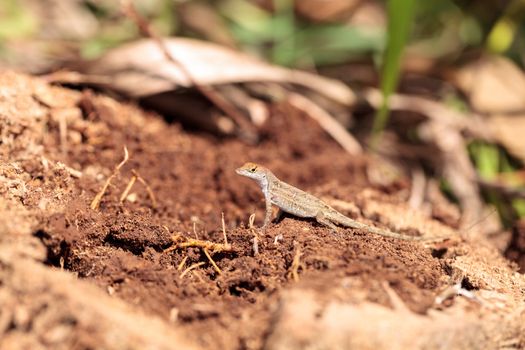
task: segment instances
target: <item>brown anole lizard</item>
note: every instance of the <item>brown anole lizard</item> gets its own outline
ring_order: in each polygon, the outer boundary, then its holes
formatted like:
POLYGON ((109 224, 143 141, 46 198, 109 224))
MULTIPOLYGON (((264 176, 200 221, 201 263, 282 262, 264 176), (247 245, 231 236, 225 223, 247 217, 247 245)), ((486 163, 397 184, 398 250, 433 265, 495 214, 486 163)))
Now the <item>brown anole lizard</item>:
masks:
POLYGON ((338 231, 336 225, 364 230, 378 235, 405 240, 430 242, 437 241, 442 241, 450 237, 437 237, 427 238, 423 237, 406 235, 385 230, 361 223, 346 216, 340 213, 316 197, 278 179, 270 170, 263 166, 249 162, 236 169, 237 174, 253 179, 259 184, 264 195, 266 204, 266 210, 264 222, 262 228, 266 228, 269 224, 271 220, 272 208, 272 204, 277 206, 281 211, 303 218, 314 218, 316 221, 329 227, 335 231, 338 231))

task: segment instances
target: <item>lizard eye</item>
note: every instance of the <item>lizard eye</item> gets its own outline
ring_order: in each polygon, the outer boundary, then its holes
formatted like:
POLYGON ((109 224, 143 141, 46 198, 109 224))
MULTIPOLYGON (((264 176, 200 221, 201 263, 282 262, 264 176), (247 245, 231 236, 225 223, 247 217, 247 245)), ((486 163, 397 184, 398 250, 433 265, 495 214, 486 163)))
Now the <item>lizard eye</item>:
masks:
POLYGON ((258 167, 252 167, 250 170, 250 172, 255 172, 257 168, 258 167))

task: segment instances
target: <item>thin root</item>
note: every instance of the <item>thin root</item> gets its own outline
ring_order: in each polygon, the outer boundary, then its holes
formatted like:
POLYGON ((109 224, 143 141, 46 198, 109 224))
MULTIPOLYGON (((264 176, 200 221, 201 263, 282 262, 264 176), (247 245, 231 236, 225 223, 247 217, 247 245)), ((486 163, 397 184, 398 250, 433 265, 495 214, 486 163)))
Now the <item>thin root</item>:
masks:
POLYGON ((232 251, 232 246, 229 244, 216 243, 209 241, 200 240, 194 239, 189 238, 184 242, 176 244, 176 247, 181 249, 191 247, 198 247, 209 250, 213 253, 222 252, 228 252, 232 251))
MULTIPOLYGON (((173 245, 163 250, 163 253, 167 253, 175 250, 179 247, 177 243, 182 237, 183 236, 179 233, 176 234, 171 237, 171 238, 174 243, 173 245)), ((168 233, 170 232, 168 228, 165 225, 164 227, 168 232, 168 233)))
POLYGON ((121 202, 119 203, 123 203, 123 201, 127 198, 130 191, 137 179, 138 178, 134 175, 133 175, 127 185, 124 191, 123 191, 119 201, 121 202))
POLYGON ((296 252, 294 256, 292 264, 290 273, 289 273, 295 282, 299 282, 299 277, 298 270, 301 266, 302 268, 302 263, 300 262, 300 258, 302 254, 299 246, 297 246, 296 252))
POLYGON ((188 258, 188 256, 186 256, 186 258, 185 256, 179 265, 178 264, 177 271, 181 271, 185 264, 188 258))
POLYGON ((363 150, 361 146, 357 140, 332 116, 330 114, 315 103, 300 94, 294 93, 290 93, 288 96, 288 103, 289 103, 296 108, 304 112, 313 119, 344 149, 351 155, 357 155, 362 154, 363 150))
POLYGON ((224 244, 227 245, 228 245, 227 235, 226 234, 225 223, 224 212, 221 213, 222 228, 224 239, 224 244))
POLYGON ((113 172, 108 178, 103 186, 101 190, 95 197, 92 202, 90 206, 92 210, 97 210, 99 207, 102 198, 110 184, 113 178, 117 176, 120 171, 121 167, 129 160, 129 154, 126 146, 124 146, 124 158, 115 168, 113 172))
POLYGON ((222 273, 220 269, 214 261, 206 248, 204 248, 203 251, 206 256, 212 265, 219 275, 222 275, 222 273))
POLYGON ((196 229, 196 221, 193 221, 192 224, 192 229, 195 236, 195 239, 198 239, 198 235, 196 229))
POLYGON ((256 213, 252 213, 249 218, 249 228, 252 229, 254 228, 255 214, 256 213))
MULTIPOLYGON (((171 237, 174 243, 172 246, 164 250, 163 253, 171 252, 177 249, 183 249, 193 247, 201 248, 211 264, 220 276, 222 274, 221 270, 212 258, 210 252, 214 253, 221 252, 231 252, 233 247, 229 244, 214 243, 214 242, 188 238, 184 238, 180 233, 171 237)), ((178 270, 181 270, 187 260, 187 256, 178 266, 178 270)))
POLYGON ((259 254, 258 237, 256 230, 254 228, 255 213, 254 213, 250 215, 249 220, 249 228, 252 233, 253 233, 253 241, 252 248, 254 255, 258 255, 259 254))
POLYGON ((157 208, 157 202, 154 194, 150 187, 144 179, 140 176, 136 170, 132 169, 132 172, 136 178, 139 182, 144 185, 152 203, 152 205, 154 209, 157 208))
POLYGON ((166 59, 179 69, 181 72, 198 91, 219 109, 235 121, 246 138, 252 142, 258 139, 257 129, 249 122, 238 108, 228 100, 221 95, 211 86, 204 86, 197 80, 186 66, 171 53, 163 40, 152 30, 150 25, 145 18, 138 13, 131 0, 121 0, 121 7, 125 15, 133 21, 141 32, 154 41, 166 59))
POLYGON ((196 263, 190 266, 186 269, 184 270, 180 276, 180 278, 183 278, 188 272, 205 264, 205 262, 198 262, 200 263, 196 263))

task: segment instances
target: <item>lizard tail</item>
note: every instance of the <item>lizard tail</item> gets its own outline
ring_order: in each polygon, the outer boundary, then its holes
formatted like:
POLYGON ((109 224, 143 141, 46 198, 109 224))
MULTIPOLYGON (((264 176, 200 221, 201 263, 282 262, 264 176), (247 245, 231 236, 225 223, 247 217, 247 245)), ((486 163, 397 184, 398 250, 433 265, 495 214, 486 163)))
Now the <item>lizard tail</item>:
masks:
POLYGON ((413 236, 397 233, 387 230, 382 229, 372 226, 356 222, 353 228, 362 229, 363 229, 371 233, 387 237, 399 239, 403 240, 416 241, 422 241, 424 237, 418 236, 413 236))
POLYGON ((441 242, 452 237, 434 237, 414 236, 402 234, 382 229, 359 222, 348 218, 342 214, 338 213, 340 215, 339 219, 344 226, 352 228, 361 229, 374 234, 380 235, 386 237, 394 238, 409 241, 415 241, 431 243, 434 242, 441 242))

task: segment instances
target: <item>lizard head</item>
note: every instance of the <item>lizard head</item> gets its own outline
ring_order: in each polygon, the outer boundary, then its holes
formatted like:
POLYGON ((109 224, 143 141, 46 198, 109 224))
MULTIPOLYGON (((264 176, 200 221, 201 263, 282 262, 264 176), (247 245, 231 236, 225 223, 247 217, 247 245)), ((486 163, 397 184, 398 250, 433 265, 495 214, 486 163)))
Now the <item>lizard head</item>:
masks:
POLYGON ((242 166, 236 169, 237 174, 251 178, 259 182, 264 181, 266 180, 267 174, 267 169, 264 167, 255 163, 249 162, 247 162, 242 166))

